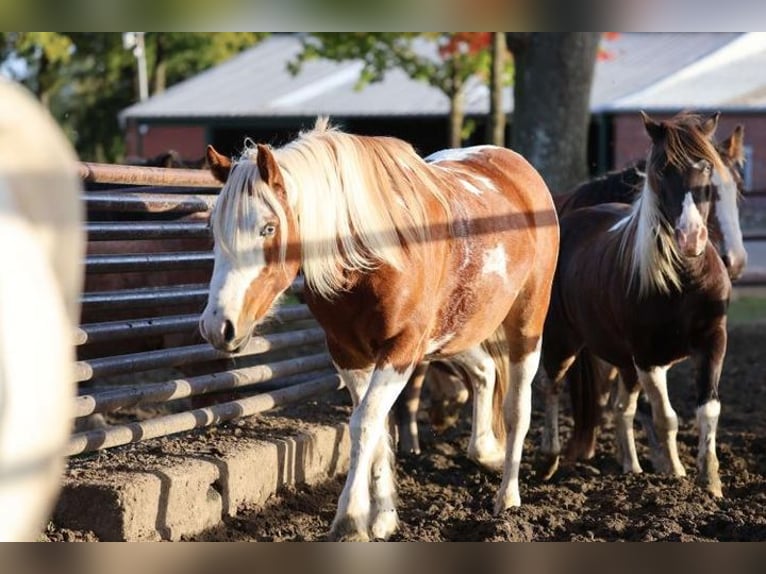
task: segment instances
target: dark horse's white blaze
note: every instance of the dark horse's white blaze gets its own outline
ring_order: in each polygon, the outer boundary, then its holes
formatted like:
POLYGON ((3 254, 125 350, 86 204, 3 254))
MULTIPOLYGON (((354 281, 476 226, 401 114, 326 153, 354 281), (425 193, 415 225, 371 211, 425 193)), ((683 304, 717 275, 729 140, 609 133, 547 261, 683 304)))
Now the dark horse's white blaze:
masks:
POLYGON ((558 227, 551 196, 539 175, 524 159, 509 150, 488 146, 441 152, 425 162, 405 143, 397 139, 356 136, 328 128, 325 121, 277 151, 260 144, 233 164, 210 149, 211 171, 226 182, 213 215, 215 262, 208 304, 200 320, 201 333, 217 348, 232 351, 242 346, 301 267, 305 277, 307 302, 326 333, 329 352, 352 397, 350 468, 330 536, 345 539, 388 538, 397 527, 391 446, 384 420, 415 366, 427 356, 461 356, 479 378, 476 388, 480 410, 493 408, 494 370, 480 344, 500 328, 506 333, 511 377, 499 385, 508 387, 503 414, 508 432, 504 457, 488 426, 476 428, 472 437, 473 456, 495 466, 504 458, 504 478, 494 506, 497 511, 520 504, 518 477, 522 444, 529 426, 532 378, 538 366, 542 331, 558 249, 558 227))

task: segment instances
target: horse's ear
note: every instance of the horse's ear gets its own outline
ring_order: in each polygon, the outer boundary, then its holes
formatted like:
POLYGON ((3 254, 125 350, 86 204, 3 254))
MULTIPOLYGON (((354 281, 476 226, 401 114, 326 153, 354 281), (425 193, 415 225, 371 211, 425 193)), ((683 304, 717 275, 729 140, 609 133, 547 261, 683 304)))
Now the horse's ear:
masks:
POLYGON ((640 112, 647 134, 649 135, 653 142, 657 142, 663 138, 665 134, 665 127, 663 123, 657 122, 649 117, 644 111, 640 112))
POLYGON ((269 147, 263 144, 257 144, 257 166, 262 180, 273 189, 284 188, 284 184, 280 170, 275 158, 269 147))
POLYGON ((727 155, 740 165, 743 165, 745 161, 744 136, 744 125, 738 124, 730 136, 720 145, 727 155))
POLYGON ((720 116, 720 112, 716 112, 702 120, 700 127, 705 136, 710 137, 715 131, 717 127, 720 116))
POLYGON ((222 183, 226 182, 229 176, 231 169, 231 160, 227 157, 217 152, 212 145, 208 145, 206 151, 206 156, 210 171, 215 178, 222 183))

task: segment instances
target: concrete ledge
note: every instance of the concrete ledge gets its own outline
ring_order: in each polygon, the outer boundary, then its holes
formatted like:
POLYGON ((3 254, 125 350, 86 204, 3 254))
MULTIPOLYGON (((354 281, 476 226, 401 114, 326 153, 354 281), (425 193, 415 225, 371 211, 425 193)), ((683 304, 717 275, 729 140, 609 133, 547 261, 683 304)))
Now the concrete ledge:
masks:
POLYGON ((54 514, 54 523, 65 528, 93 531, 101 541, 119 541, 179 540, 183 536, 191 536, 217 525, 225 515, 234 516, 243 505, 261 505, 282 486, 301 484, 315 484, 347 471, 350 447, 348 427, 345 423, 332 426, 316 425, 292 438, 258 440, 250 439, 223 443, 214 453, 163 456, 161 464, 140 468, 140 454, 134 468, 122 468, 104 471, 103 476, 85 478, 68 476, 54 514))

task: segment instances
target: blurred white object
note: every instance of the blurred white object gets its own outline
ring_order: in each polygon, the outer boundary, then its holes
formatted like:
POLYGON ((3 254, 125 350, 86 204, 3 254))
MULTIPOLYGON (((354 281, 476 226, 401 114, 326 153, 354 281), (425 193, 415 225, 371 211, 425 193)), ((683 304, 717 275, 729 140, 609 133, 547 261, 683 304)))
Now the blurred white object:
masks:
POLYGON ((84 248, 81 198, 76 155, 62 132, 45 110, 19 85, 0 79, 0 510, 0 541, 33 540, 39 536, 58 493, 64 461, 63 451, 69 435, 75 390, 73 372, 74 353, 73 333, 78 320, 84 248))

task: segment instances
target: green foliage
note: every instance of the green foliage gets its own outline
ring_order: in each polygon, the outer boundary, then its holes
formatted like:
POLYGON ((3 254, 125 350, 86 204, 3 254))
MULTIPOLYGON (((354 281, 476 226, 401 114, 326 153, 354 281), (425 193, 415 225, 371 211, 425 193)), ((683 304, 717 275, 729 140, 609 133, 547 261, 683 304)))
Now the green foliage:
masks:
MULTIPOLYGON (((104 161, 121 161, 124 151, 124 137, 118 124, 117 114, 137 100, 136 60, 132 52, 124 48, 121 33, 58 33, 52 32, 0 34, 0 62, 13 61, 15 65, 2 67, 3 71, 29 87, 53 113, 71 139, 83 160, 104 161)), ((265 33, 229 32, 223 33, 147 33, 145 38, 150 87, 154 93, 181 81, 230 57, 261 40, 265 33)))
MULTIPOLYGON (((488 80, 491 63, 491 33, 393 33, 389 32, 373 33, 314 33, 306 35, 302 41, 302 50, 288 66, 290 72, 296 75, 307 61, 323 58, 335 61, 358 60, 364 63, 356 86, 358 90, 368 84, 382 80, 386 72, 392 69, 401 69, 413 79, 427 83, 443 92, 450 99, 450 145, 458 145, 474 128, 473 124, 464 125, 462 107, 463 93, 467 80, 473 75, 488 80)), ((512 75, 512 59, 507 58, 505 85, 510 83, 512 75)))
POLYGON ((370 83, 382 80, 386 72, 395 68, 401 69, 414 79, 430 84, 449 96, 459 92, 467 79, 474 74, 484 78, 488 75, 490 60, 489 44, 482 33, 356 33, 313 33, 304 37, 302 51, 288 66, 292 74, 297 74, 306 62, 318 58, 323 58, 335 61, 359 60, 365 63, 357 85, 358 89, 370 83), (416 42, 432 45, 430 50, 416 47, 416 42))

